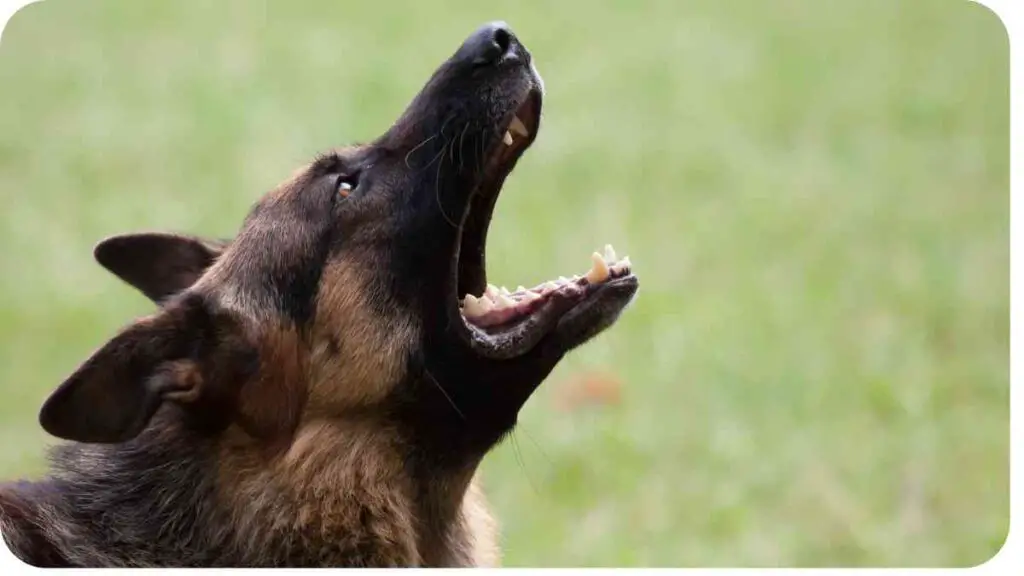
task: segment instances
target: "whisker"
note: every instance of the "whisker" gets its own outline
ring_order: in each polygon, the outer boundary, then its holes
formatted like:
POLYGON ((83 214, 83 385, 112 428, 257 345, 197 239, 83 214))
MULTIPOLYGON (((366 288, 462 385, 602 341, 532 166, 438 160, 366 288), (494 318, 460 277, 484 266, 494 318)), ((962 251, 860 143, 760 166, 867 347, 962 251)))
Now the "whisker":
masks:
POLYGON ((464 165, 464 158, 465 154, 464 145, 464 141, 465 135, 469 127, 469 123, 466 123, 461 133, 459 140, 459 172, 462 172, 464 165))
MULTIPOLYGON (((411 168, 408 162, 410 155, 417 149, 438 136, 444 137, 444 130, 447 125, 455 116, 451 115, 445 119, 437 133, 423 141, 406 154, 405 161, 407 167, 411 168)), ((429 168, 437 159, 443 155, 445 147, 443 144, 440 154, 432 158, 422 169, 425 170, 429 168)))
POLYGON ((476 178, 479 179, 483 177, 485 171, 488 158, 486 156, 486 147, 487 137, 486 133, 481 133, 478 138, 478 142, 480 150, 477 156, 476 178))
POLYGON ((525 465, 525 463, 514 429, 510 435, 512 442, 514 456, 523 474, 534 493, 539 496, 540 492, 527 471, 525 465))
MULTIPOLYGON (((442 216, 446 221, 449 224, 454 228, 458 229, 458 223, 454 222, 446 213, 442 204, 440 196, 440 179, 443 162, 439 162, 435 180, 435 199, 440 212, 442 216)), ((450 144, 454 144, 454 139, 447 142, 442 148, 441 154, 443 155, 446 147, 450 144)))
POLYGON ((412 168, 409 162, 410 156, 417 150, 438 136, 438 134, 435 134, 425 139, 414 147, 405 155, 404 162, 407 168, 412 168))
POLYGON ((536 440, 530 435, 526 429, 521 427, 516 428, 522 431, 527 437, 535 446, 543 457, 547 460, 549 464, 553 465, 553 461, 536 440))
POLYGON ((449 152, 449 162, 454 165, 455 140, 454 138, 450 141, 449 152))
POLYGON ((424 366, 424 372, 433 383, 436 387, 446 399, 460 417, 464 420, 466 420, 466 418, 462 411, 459 409, 452 399, 448 394, 428 370, 424 366))
POLYGON ((445 152, 447 143, 441 149, 441 151, 437 154, 425 165, 424 164, 423 170, 427 169, 443 156, 445 152))

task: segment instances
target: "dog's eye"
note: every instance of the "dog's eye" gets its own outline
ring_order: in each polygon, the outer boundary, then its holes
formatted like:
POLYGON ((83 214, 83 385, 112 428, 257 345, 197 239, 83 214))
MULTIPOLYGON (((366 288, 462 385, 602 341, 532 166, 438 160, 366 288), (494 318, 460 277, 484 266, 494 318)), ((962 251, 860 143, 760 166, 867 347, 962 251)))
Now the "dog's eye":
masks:
POLYGON ((343 198, 349 196, 354 189, 358 186, 358 174, 346 174, 337 176, 335 184, 336 193, 343 198))

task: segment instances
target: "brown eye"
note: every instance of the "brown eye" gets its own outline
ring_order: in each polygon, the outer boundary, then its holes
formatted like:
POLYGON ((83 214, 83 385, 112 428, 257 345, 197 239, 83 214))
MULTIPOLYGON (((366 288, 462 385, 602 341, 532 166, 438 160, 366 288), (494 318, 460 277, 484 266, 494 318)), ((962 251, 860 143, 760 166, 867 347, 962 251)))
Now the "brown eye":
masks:
POLYGON ((358 184, 358 175, 339 175, 336 180, 335 187, 338 195, 342 197, 348 197, 358 184))

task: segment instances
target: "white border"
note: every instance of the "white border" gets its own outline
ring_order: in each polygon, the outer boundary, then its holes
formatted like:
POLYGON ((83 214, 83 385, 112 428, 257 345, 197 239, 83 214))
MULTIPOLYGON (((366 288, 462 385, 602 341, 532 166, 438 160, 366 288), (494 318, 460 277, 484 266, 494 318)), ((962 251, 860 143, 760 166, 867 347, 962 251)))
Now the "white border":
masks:
MULTIPOLYGON (((1024 340, 1024 314, 1019 306, 1013 306, 1013 296, 1019 296, 1022 280, 1019 276, 1024 267, 1024 252, 1015 249, 1023 236, 1013 225, 1022 221, 1022 202, 1016 201, 1020 172, 1015 162, 1016 143, 1022 139, 1020 115, 1011 114, 1010 168, 1011 172, 1011 338, 1011 413, 1019 415, 1024 409, 1021 392, 1013 390, 1020 387, 1021 357, 1015 352, 1024 340)), ((1020 418, 1011 418, 1011 520, 1008 538, 1002 549, 992 559, 973 570, 985 574, 1020 573, 1012 568, 1024 559, 1024 533, 1014 529, 1015 520, 1024 517, 1021 499, 1013 497, 1014 488, 1018 488, 1022 477, 1021 463, 1022 459, 1021 451, 1024 429, 1020 418)), ((970 0, 987 7, 1000 18, 1010 37, 1011 87, 1011 111, 1020 111, 1022 48, 1012 40, 1020 39, 1023 25, 1020 0, 970 0)), ((0 574, 27 573, 38 570, 18 561, 5 546, 0 545, 0 574)), ((5 26, 16 12, 35 0, 0 0, 0 18, 5 26)), ((805 572, 828 574, 848 574, 869 571, 865 569, 815 569, 811 570, 781 569, 782 573, 805 572)), ((736 569, 689 569, 685 572, 706 573, 739 573, 752 571, 736 569)), ((184 569, 168 569, 159 571, 166 574, 182 574, 184 569)), ((895 572, 908 573, 924 572, 918 569, 896 569, 895 572)), ((79 573, 108 572, 105 570, 76 570, 70 572, 79 573)), ((949 573, 951 569, 927 571, 929 573, 949 573)), ((577 569, 556 570, 560 573, 577 572, 577 569)), ((550 572, 554 570, 542 569, 530 572, 550 572)), ((298 572, 298 569, 282 569, 286 572, 298 572)), ((173 1, 169 0, 132 0, 137 1, 173 1)), ((527 569, 509 569, 513 571, 524 571, 527 569)))

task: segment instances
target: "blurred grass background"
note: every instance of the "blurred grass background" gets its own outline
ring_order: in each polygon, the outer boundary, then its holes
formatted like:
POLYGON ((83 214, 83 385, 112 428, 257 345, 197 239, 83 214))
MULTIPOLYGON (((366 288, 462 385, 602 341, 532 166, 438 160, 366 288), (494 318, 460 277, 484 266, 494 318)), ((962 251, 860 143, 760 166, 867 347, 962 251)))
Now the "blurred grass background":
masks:
POLYGON ((522 412, 521 428, 485 462, 485 484, 501 521, 506 565, 659 566, 974 565, 994 555, 1008 531, 1009 322, 1008 40, 996 16, 964 0, 699 0, 485 3, 454 0, 423 2, 50 0, 24 8, 8 23, 0 45, 0 390, 0 470, 4 478, 42 474, 44 437, 34 418, 45 395, 114 330, 152 306, 91 261, 91 246, 106 235, 145 228, 231 236, 252 202, 318 151, 383 132, 432 71, 478 24, 507 19, 533 52, 548 89, 542 135, 505 188, 488 246, 491 278, 511 286, 587 269, 589 252, 609 242, 632 257, 643 283, 638 299, 616 327, 566 360, 522 412))

